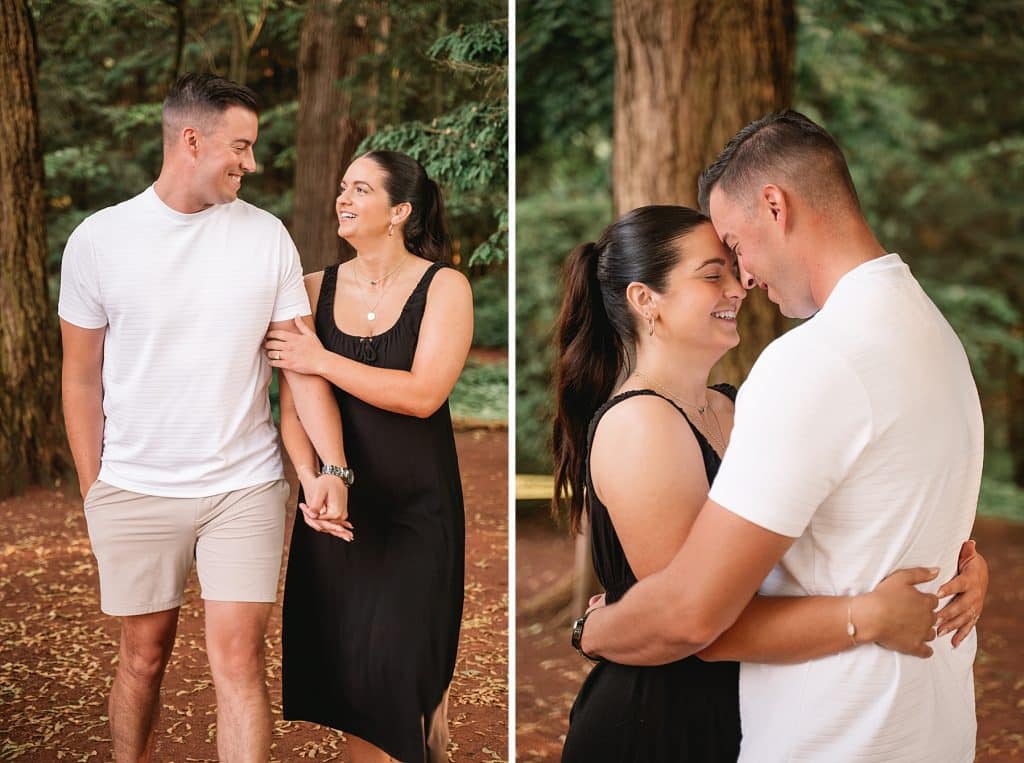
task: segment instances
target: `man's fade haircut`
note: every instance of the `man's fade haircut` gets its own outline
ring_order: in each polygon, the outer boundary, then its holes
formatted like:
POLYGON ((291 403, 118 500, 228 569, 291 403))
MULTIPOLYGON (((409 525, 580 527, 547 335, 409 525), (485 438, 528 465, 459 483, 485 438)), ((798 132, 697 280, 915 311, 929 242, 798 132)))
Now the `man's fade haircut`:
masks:
POLYGON ((698 182, 698 199, 702 212, 710 214, 709 201, 712 190, 717 186, 731 198, 752 210, 755 202, 754 192, 766 183, 779 183, 796 191, 815 208, 826 210, 851 207, 861 214, 859 200, 845 158, 833 137, 823 128, 801 113, 791 109, 767 115, 747 125, 730 140, 714 162, 703 171, 698 182))
POLYGON ((172 144, 181 129, 187 126, 194 126, 205 132, 212 128, 216 119, 231 107, 238 106, 258 115, 257 95, 249 88, 218 76, 210 74, 189 73, 180 77, 174 84, 163 101, 162 110, 163 137, 165 144, 172 144))

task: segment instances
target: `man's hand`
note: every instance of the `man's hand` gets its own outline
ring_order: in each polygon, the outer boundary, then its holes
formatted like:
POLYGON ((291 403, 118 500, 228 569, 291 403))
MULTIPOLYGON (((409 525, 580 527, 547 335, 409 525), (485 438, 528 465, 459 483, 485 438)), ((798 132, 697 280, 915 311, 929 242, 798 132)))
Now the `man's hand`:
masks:
POLYGON ((324 483, 325 489, 323 505, 320 509, 320 519, 341 523, 347 521, 348 513, 347 507, 348 493, 348 487, 342 479, 334 475, 325 474, 319 477, 319 481, 324 483))
POLYGON ((347 487, 341 479, 330 475, 318 475, 308 466, 298 471, 303 490, 305 501, 299 504, 306 524, 316 531, 330 534, 347 541, 354 540, 353 526, 347 519, 347 487), (338 483, 342 489, 338 489, 338 483))

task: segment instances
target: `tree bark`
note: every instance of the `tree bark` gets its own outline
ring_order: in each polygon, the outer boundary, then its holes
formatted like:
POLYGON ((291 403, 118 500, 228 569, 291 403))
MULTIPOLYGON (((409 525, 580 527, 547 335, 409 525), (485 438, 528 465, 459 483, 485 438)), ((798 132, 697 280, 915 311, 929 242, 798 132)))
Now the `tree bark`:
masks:
POLYGON ((301 30, 299 62, 299 104, 296 132, 296 165, 292 233, 301 257, 305 272, 315 272, 350 256, 350 248, 338 237, 334 205, 343 171, 350 162, 357 146, 367 133, 365 127, 352 117, 352 94, 341 82, 353 74, 359 58, 370 52, 372 42, 367 17, 356 13, 345 0, 312 0, 301 30))
POLYGON ((261 32, 269 11, 269 0, 263 0, 260 5, 260 9, 253 27, 249 29, 244 1, 236 0, 235 4, 229 11, 229 22, 232 32, 232 45, 230 57, 228 79, 240 85, 246 85, 249 58, 253 47, 261 32))
MULTIPOLYGON (((1024 489, 1024 375, 1018 370, 1016 358, 1011 356, 1007 361, 1007 443, 1011 461, 1011 479, 1016 486, 1024 489)), ((1024 335, 1024 327, 1017 326, 1015 330, 1018 336, 1024 335)))
MULTIPOLYGON (((723 3, 712 0, 615 0, 614 31, 616 50, 613 171, 613 196, 617 215, 646 204, 679 204, 696 207, 698 176, 739 129, 760 116, 789 106, 792 98, 795 27, 793 0, 758 0, 748 3, 723 3)), ((763 348, 786 328, 786 321, 761 292, 750 292, 740 313, 739 330, 743 342, 717 365, 712 379, 740 383, 763 348)))
POLYGON ((26 0, 6 0, 0 7, 0 115, 0 269, 0 498, 22 491, 26 486, 53 481, 69 466, 60 411, 59 394, 60 358, 56 317, 49 301, 46 268, 47 253, 42 153, 38 124, 37 49, 31 12, 26 0))

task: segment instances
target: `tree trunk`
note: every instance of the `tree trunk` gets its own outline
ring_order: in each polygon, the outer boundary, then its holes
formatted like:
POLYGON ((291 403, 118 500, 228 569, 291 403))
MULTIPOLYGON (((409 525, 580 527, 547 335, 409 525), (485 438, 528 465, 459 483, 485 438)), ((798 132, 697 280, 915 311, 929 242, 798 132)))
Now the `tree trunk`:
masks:
POLYGON ((52 481, 69 466, 59 405, 59 355, 57 321, 48 297, 46 262, 47 255, 42 154, 38 125, 37 82, 37 50, 31 13, 26 0, 6 0, 0 7, 0 114, 0 282, 0 498, 19 492, 29 485, 52 481))
POLYGON ((344 0, 314 0, 309 6, 301 32, 299 63, 299 105, 296 132, 296 165, 292 233, 301 257, 305 273, 314 272, 349 256, 349 247, 338 237, 334 205, 343 171, 350 162, 357 146, 366 134, 365 128, 351 116, 352 98, 349 88, 341 86, 341 81, 353 74, 358 58, 370 52, 371 40, 366 16, 355 13, 344 0))
MULTIPOLYGON (((793 0, 760 0, 748 3, 723 3, 712 0, 615 0, 614 32, 616 49, 613 172, 614 203, 617 215, 646 204, 680 204, 696 207, 697 177, 741 127, 766 113, 788 107, 792 98, 795 27, 793 0)), ((740 383, 765 345, 784 331, 787 322, 761 292, 749 293, 738 321, 742 344, 717 365, 712 379, 740 383)))
MULTIPOLYGON (((1011 478, 1015 485, 1024 489, 1024 376, 1018 369, 1017 359, 1011 356, 1007 361, 1007 443, 1011 461, 1011 478)), ((1024 329, 1018 327, 1014 329, 1018 336, 1024 334, 1024 329)))
POLYGON ((253 47, 260 34, 270 8, 269 0, 262 0, 259 11, 252 29, 249 29, 245 3, 237 0, 234 5, 228 12, 229 16, 229 22, 232 32, 232 46, 230 56, 228 79, 240 85, 245 85, 247 79, 249 58, 253 47))

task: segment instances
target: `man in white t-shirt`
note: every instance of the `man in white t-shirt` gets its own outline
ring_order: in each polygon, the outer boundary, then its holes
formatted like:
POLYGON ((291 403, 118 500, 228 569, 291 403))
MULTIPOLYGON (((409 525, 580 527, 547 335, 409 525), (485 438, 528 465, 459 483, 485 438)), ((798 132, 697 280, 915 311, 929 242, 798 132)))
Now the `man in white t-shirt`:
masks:
MULTIPOLYGON (((802 115, 786 111, 757 120, 734 137, 701 179, 701 200, 723 242, 737 254, 745 287, 761 286, 787 317, 811 318, 772 343, 760 356, 740 391, 730 443, 706 503, 681 550, 666 569, 637 583, 619 603, 590 612, 578 642, 585 653, 628 664, 659 664, 698 652, 730 626, 753 595, 851 595, 867 592, 898 567, 940 567, 939 581, 956 573, 959 551, 973 524, 981 476, 983 447, 981 409, 969 365, 959 340, 897 254, 886 254, 864 219, 843 155, 829 134, 802 115)), ((742 761, 973 761, 976 731, 972 670, 976 646, 974 631, 954 650, 949 636, 923 635, 916 657, 857 640, 855 607, 841 624, 857 647, 840 654, 798 665, 741 665, 742 761)), ((970 628, 977 613, 964 612, 958 624, 970 628)))
MULTIPOLYGON (((108 706, 116 760, 151 759, 162 677, 171 654, 184 587, 194 561, 204 597, 207 650, 217 695, 217 744, 222 761, 267 761, 270 753, 271 717, 264 670, 264 636, 278 584, 288 491, 267 394, 271 373, 261 345, 269 328, 294 329, 294 317, 311 315, 297 252, 281 221, 237 198, 243 176, 256 168, 252 149, 257 137, 257 107, 253 91, 215 76, 189 74, 174 84, 163 105, 164 162, 156 183, 132 199, 93 214, 74 230, 64 252, 59 306, 63 343, 63 394, 65 419, 99 571, 102 610, 121 619, 120 656, 108 706)), ((347 486, 353 476, 345 465, 339 413, 327 383, 320 377, 287 374, 302 421, 329 473, 306 479, 309 523, 348 541, 353 531, 347 520, 347 486)))

